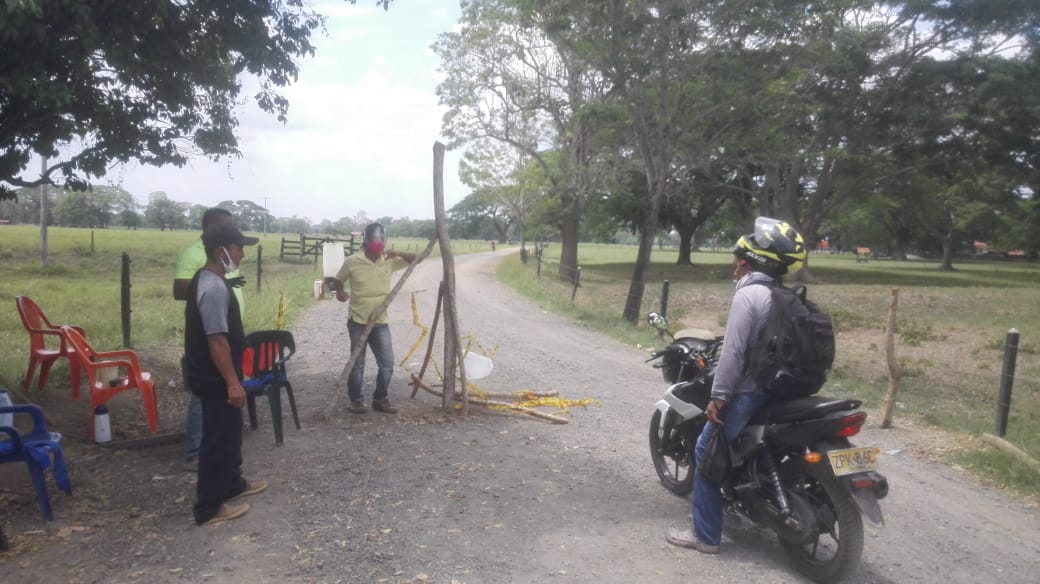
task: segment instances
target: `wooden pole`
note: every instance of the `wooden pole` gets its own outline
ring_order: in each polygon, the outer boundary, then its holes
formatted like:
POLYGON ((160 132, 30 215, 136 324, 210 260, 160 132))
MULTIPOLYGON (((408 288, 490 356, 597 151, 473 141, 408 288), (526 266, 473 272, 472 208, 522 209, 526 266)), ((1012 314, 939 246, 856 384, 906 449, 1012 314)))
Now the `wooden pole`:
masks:
POLYGON ((121 323, 123 342, 123 347, 127 349, 132 348, 131 337, 131 303, 130 292, 131 288, 130 275, 130 266, 131 260, 129 254, 123 251, 122 256, 121 279, 121 323))
POLYGON ((324 419, 332 419, 334 415, 345 386, 345 382, 359 357, 363 355, 367 339, 376 324, 376 320, 384 313, 416 266, 432 252, 436 239, 431 239, 424 251, 419 254, 410 264, 380 306, 370 316, 359 340, 338 379, 323 414, 324 419))
POLYGON ((896 311, 898 300, 898 289, 892 289, 887 322, 885 344, 886 357, 889 373, 889 386, 883 408, 881 427, 887 429, 892 427, 892 418, 896 397, 898 393, 901 373, 895 353, 895 346, 894 337, 896 325, 896 311))
MULTIPOLYGON (((437 328, 440 317, 444 292, 444 285, 442 281, 438 290, 438 295, 432 324, 430 329, 427 349, 418 377, 423 378, 426 369, 432 357, 433 348, 436 337, 437 328)), ((418 386, 414 386, 411 396, 413 400, 418 390, 418 386)))
MULTIPOLYGON (((530 415, 537 418, 559 424, 566 424, 570 422, 567 419, 542 412, 533 409, 507 402, 497 401, 485 399, 473 399, 463 396, 455 395, 454 399, 464 403, 464 408, 467 401, 478 405, 491 406, 499 406, 514 411, 530 415)), ((435 395, 445 396, 450 395, 446 392, 438 392, 413 374, 412 377, 412 382, 417 388, 421 388, 435 395)))
POLYGON ((980 437, 981 441, 1009 453, 1031 467, 1036 472, 1040 472, 1040 463, 1027 453, 1003 438, 990 434, 983 433, 980 437))
MULTIPOLYGON (((440 246, 444 276, 443 280, 444 292, 443 304, 445 321, 444 340, 444 393, 442 399, 442 406, 445 411, 453 411, 457 364, 460 363, 459 354, 459 337, 457 307, 455 303, 455 278, 453 254, 450 241, 444 203, 443 170, 445 146, 439 142, 435 142, 433 148, 434 157, 433 176, 434 202, 436 233, 440 246)), ((465 396, 465 379, 463 374, 462 383, 465 396)))

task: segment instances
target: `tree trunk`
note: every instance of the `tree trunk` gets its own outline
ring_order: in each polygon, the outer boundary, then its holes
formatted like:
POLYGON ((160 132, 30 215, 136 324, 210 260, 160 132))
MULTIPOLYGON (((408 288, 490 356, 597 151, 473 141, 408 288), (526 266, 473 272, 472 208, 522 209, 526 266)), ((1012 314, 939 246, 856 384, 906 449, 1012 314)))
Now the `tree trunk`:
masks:
POLYGON ((578 261, 577 256, 580 222, 580 207, 575 200, 571 199, 565 206, 565 213, 562 221, 560 265, 558 271, 558 279, 573 284, 577 276, 578 261))
POLYGON ((688 230, 681 227, 676 227, 680 237, 679 246, 679 251, 677 265, 692 265, 691 254, 692 241, 695 230, 688 230))
POLYGON ((952 230, 945 234, 942 241, 942 263, 940 269, 943 271, 953 271, 954 269, 952 260, 953 248, 953 233, 952 230))
POLYGON ((637 323, 640 317, 641 303, 645 290, 648 269, 654 238, 652 230, 645 230, 641 233, 639 249, 622 317, 629 322, 637 323))
POLYGON ((901 370, 895 352, 895 345, 894 338, 896 323, 896 313, 898 301, 898 289, 892 289, 885 334, 885 351, 889 374, 889 385, 884 402, 881 427, 887 429, 892 427, 892 415, 900 384, 901 370))
MULTIPOLYGON (((622 317, 629 322, 636 323, 640 320, 641 303, 645 290, 647 274, 657 226, 661 197, 664 185, 664 177, 653 171, 653 177, 648 171, 649 192, 648 211, 640 235, 640 243, 636 261, 622 317)), ((650 168, 661 168, 664 166, 648 164, 650 168)))

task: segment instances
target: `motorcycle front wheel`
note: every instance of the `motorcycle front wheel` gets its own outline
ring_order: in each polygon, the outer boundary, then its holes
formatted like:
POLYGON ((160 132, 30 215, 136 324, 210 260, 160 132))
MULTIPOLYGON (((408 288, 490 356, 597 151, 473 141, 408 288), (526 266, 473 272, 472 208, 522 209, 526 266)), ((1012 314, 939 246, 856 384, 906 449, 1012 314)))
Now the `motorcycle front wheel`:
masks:
POLYGON ((675 423, 668 423, 663 433, 660 429, 662 420, 661 410, 655 410, 651 419, 649 433, 650 453, 656 471, 663 485, 675 495, 686 496, 692 489, 694 479, 695 461, 694 447, 697 437, 689 438, 675 423))
POLYGON ((859 564, 863 547, 863 528, 862 517, 850 494, 838 482, 828 468, 813 468, 805 473, 794 490, 809 501, 816 511, 816 526, 805 526, 815 530, 815 535, 808 544, 801 545, 781 539, 781 543, 789 558, 799 572, 816 582, 834 582, 846 578, 859 564))

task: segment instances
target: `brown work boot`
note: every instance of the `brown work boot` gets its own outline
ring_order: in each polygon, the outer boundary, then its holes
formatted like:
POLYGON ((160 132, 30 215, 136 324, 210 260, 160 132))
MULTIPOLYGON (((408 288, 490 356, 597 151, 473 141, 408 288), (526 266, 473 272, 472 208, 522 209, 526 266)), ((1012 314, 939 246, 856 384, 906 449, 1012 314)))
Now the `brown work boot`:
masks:
POLYGON ((202 524, 204 526, 213 526, 239 517, 245 514, 248 510, 250 506, 245 503, 234 505, 236 504, 223 503, 217 514, 202 524))
POLYGON ((347 408, 349 412, 357 414, 363 414, 367 412, 367 408, 363 402, 359 401, 351 401, 347 408))
POLYGON ((372 405, 373 410, 385 413, 393 414, 398 412, 397 408, 393 406, 389 400, 384 400, 380 401, 374 401, 372 405))
POLYGON ((268 481, 260 480, 262 481, 248 482, 244 490, 241 492, 229 498, 228 501, 233 501, 241 498, 259 493, 265 490, 268 485, 268 481))

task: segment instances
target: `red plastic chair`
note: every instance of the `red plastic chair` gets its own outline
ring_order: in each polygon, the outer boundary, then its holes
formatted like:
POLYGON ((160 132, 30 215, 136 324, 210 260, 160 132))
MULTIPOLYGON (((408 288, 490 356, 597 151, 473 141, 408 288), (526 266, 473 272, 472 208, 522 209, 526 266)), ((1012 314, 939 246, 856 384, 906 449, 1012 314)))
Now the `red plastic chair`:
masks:
POLYGON ((130 350, 122 350, 98 352, 89 345, 81 332, 73 327, 63 326, 62 329, 76 358, 89 377, 91 421, 89 425, 89 437, 93 442, 94 434, 93 413, 96 407, 105 403, 116 394, 129 390, 139 390, 142 396, 151 434, 157 433, 158 418, 155 387, 150 373, 141 371, 136 354, 130 350), (110 380, 101 370, 119 367, 126 375, 110 380))
MULTIPOLYGON (((30 336, 30 360, 23 384, 23 389, 28 390, 37 367, 40 367, 38 390, 42 391, 46 384, 51 368, 56 360, 63 357, 69 359, 72 394, 74 398, 78 398, 80 382, 80 368, 61 329, 62 325, 53 325, 37 304, 28 296, 17 296, 15 300, 23 325, 30 336), (48 347, 47 337, 54 337, 60 342, 57 349, 48 347)), ((81 327, 69 326, 81 334, 85 334, 81 327)))

